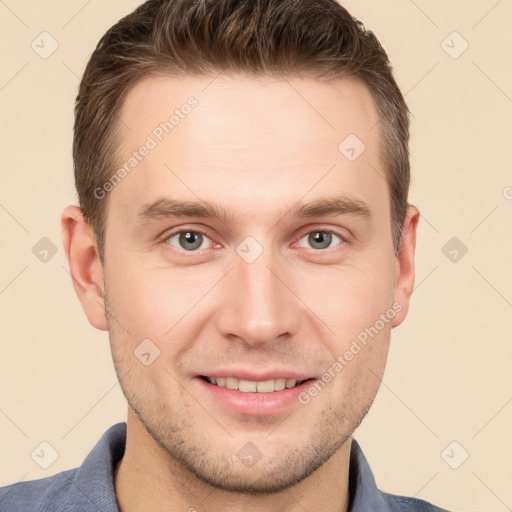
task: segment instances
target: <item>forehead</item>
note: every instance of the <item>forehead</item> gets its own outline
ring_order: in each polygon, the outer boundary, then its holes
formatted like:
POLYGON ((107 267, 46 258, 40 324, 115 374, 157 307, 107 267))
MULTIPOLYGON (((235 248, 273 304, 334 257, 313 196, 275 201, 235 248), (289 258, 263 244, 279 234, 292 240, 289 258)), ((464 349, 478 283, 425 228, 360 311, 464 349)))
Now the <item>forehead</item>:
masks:
POLYGON ((138 82, 128 93, 120 113, 119 134, 121 160, 117 167, 125 166, 127 176, 111 193, 111 203, 144 205, 164 195, 191 200, 205 199, 240 206, 240 198, 244 198, 244 207, 263 209, 277 203, 286 204, 288 198, 299 199, 308 194, 324 195, 336 188, 343 193, 372 202, 388 193, 378 152, 380 141, 377 111, 369 91, 361 82, 349 79, 336 80, 328 83, 304 78, 255 78, 238 75, 214 75, 206 77, 148 77, 138 82))
MULTIPOLYGON (((304 149, 308 150, 320 141, 337 150, 337 142, 350 132, 367 141, 379 130, 373 130, 379 119, 370 92, 362 82, 351 79, 343 79, 327 82, 304 78, 255 78, 242 75, 216 75, 218 76, 147 77, 137 82, 127 95, 121 111, 122 122, 120 126, 123 139, 127 144, 138 144, 141 135, 151 133, 158 124, 170 120, 174 113, 173 133, 176 139, 186 126, 188 132, 195 131, 196 138, 188 140, 189 144, 201 142, 204 135, 211 142, 216 142, 220 145, 234 145, 238 142, 248 143, 247 136, 263 136, 262 143, 273 139, 278 135, 282 142, 285 134, 290 147, 298 142, 308 142, 304 149), (183 113, 190 98, 194 98, 197 102, 190 115, 183 113), (216 127, 214 133, 208 130, 216 127)), ((287 153, 287 159, 293 160, 294 155, 287 153)))

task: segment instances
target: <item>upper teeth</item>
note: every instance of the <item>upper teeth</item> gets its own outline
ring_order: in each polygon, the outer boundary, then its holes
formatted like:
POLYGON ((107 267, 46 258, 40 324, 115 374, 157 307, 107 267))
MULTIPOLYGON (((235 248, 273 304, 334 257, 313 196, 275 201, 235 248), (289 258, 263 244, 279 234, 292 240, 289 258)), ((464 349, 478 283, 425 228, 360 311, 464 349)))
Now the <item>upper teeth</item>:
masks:
POLYGON ((238 390, 242 392, 256 392, 265 393, 284 390, 286 388, 291 388, 303 381, 298 381, 294 379, 288 379, 280 378, 257 382, 253 381, 244 380, 232 377, 207 377, 209 382, 218 386, 234 390, 238 390))

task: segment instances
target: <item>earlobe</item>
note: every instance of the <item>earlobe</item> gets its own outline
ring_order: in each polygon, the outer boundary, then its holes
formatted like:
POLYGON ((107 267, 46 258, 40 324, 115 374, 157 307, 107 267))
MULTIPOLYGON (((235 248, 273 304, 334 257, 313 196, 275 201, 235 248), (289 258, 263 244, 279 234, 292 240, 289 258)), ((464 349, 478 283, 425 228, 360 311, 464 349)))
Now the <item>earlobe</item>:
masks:
POLYGON ((418 223, 420 215, 418 209, 413 205, 408 205, 404 222, 402 233, 402 238, 399 251, 396 257, 395 266, 395 277, 394 302, 400 304, 400 309, 393 321, 392 327, 395 327, 401 324, 407 315, 408 311, 410 298, 414 287, 415 275, 415 259, 416 237, 418 223))
POLYGON ((63 230, 63 243, 70 270, 74 288, 91 325, 101 330, 109 330, 105 314, 103 269, 98 252, 94 234, 91 228, 85 220, 79 207, 71 205, 64 209, 61 218, 61 222, 63 230))

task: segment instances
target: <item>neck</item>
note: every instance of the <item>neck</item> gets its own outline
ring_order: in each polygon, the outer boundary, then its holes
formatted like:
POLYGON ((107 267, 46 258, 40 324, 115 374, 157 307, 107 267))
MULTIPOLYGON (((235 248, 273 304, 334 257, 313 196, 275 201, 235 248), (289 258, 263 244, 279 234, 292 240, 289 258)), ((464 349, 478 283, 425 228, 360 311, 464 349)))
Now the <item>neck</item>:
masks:
POLYGON ((255 512, 292 512, 308 510, 321 510, 327 512, 347 512, 349 503, 348 486, 350 447, 351 439, 344 443, 332 457, 312 474, 297 484, 281 492, 267 495, 255 495, 236 493, 214 488, 198 479, 165 451, 146 430, 136 415, 129 409, 127 424, 127 436, 125 454, 115 468, 114 481, 116 496, 120 512, 139 512, 147 510, 155 510, 199 512, 206 510, 210 512, 233 512, 241 510, 255 512))

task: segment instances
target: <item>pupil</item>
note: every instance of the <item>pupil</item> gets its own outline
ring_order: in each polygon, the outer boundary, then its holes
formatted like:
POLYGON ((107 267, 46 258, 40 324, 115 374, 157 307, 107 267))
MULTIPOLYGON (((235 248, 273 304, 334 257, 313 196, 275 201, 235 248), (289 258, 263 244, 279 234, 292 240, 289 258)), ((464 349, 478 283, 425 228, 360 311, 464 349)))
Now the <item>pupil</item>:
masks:
POLYGON ((317 248, 325 248, 329 246, 331 241, 332 237, 330 233, 322 232, 315 232, 310 235, 311 240, 310 241, 312 245, 318 244, 321 246, 319 247, 314 247, 317 248))
POLYGON ((180 242, 183 248, 187 250, 192 250, 198 248, 201 244, 201 236, 199 233, 189 232, 183 232, 180 237, 180 242), (191 243, 192 247, 189 247, 191 243))

